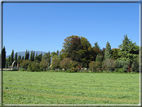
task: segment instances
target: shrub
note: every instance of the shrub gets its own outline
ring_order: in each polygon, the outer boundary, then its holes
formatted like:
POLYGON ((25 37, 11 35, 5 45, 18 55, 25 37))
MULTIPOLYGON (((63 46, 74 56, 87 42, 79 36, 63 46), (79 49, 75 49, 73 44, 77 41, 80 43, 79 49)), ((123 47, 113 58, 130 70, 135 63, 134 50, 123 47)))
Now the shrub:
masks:
POLYGON ((130 61, 128 60, 119 60, 118 58, 117 63, 117 68, 123 68, 123 71, 126 72, 130 72, 130 61))
POLYGON ((136 59, 135 59, 132 64, 132 71, 135 72, 139 72, 139 64, 136 59))
POLYGON ((92 61, 89 65, 90 70, 97 72, 100 71, 101 67, 101 63, 99 62, 92 61))
POLYGON ((118 68, 116 68, 114 72, 118 72, 118 68))
POLYGON ((56 54, 52 60, 52 69, 59 68, 60 68, 59 62, 60 63, 59 59, 56 54))
POLYGON ((29 64, 32 62, 29 60, 24 60, 20 63, 20 67, 25 68, 27 69, 29 64))
POLYGON ((69 70, 73 73, 78 71, 78 67, 71 67, 71 70, 69 70))
POLYGON ((104 57, 100 54, 98 54, 96 58, 96 62, 102 62, 103 58, 104 57))
POLYGON ((69 58, 62 58, 64 59, 60 61, 60 66, 63 70, 64 67, 65 71, 70 68, 70 63, 71 59, 69 58))
POLYGON ((113 69, 115 69, 116 65, 116 61, 113 59, 107 59, 103 61, 103 67, 102 65, 103 70, 108 70, 109 71, 113 69))
POLYGON ((40 69, 41 71, 40 66, 38 62, 31 62, 33 63, 29 64, 28 69, 28 71, 40 71, 40 69))
POLYGON ((89 66, 90 70, 94 71, 95 67, 95 66, 94 62, 96 61, 93 61, 89 63, 89 66))
POLYGON ((118 71, 120 73, 124 73, 124 72, 123 68, 119 68, 118 71))
POLYGON ((74 61, 71 60, 70 63, 70 67, 77 67, 78 66, 78 62, 74 61))
POLYGON ((25 71, 25 69, 23 68, 19 68, 19 71, 25 71))
POLYGON ((42 60, 39 65, 40 66, 40 70, 45 71, 46 71, 46 69, 48 66, 48 62, 46 60, 42 60))
POLYGON ((71 72, 71 70, 67 70, 64 72, 69 73, 71 72))

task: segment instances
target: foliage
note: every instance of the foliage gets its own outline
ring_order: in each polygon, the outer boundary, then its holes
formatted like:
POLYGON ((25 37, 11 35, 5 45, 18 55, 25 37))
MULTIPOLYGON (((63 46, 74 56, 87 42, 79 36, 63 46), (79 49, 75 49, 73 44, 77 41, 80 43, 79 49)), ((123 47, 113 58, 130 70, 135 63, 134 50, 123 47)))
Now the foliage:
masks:
POLYGON ((78 37, 73 37, 71 41, 71 43, 67 50, 69 57, 73 60, 78 62, 82 62, 80 61, 81 59, 81 57, 79 53, 77 52, 81 49, 83 49, 83 47, 81 43, 81 39, 78 37))
POLYGON ((17 61, 17 51, 15 54, 14 61, 18 62, 17 61))
POLYGON ((103 61, 103 63, 102 68, 108 70, 108 71, 113 70, 116 66, 116 61, 112 59, 107 59, 103 61))
POLYGON ((22 60, 24 60, 24 56, 22 56, 22 60))
POLYGON ((110 59, 111 57, 111 47, 109 42, 107 41, 105 52, 104 59, 110 59))
POLYGON ((112 57, 115 61, 118 57, 118 50, 120 49, 115 49, 117 48, 113 49, 112 50, 112 57))
POLYGON ((56 54, 57 56, 57 53, 55 52, 51 52, 52 59, 56 54))
POLYGON ((91 69, 94 73, 94 70, 96 72, 100 70, 101 68, 101 63, 99 62, 92 61, 89 65, 90 71, 91 69))
POLYGON ((63 70, 63 68, 66 70, 70 68, 70 63, 71 59, 69 58, 64 58, 64 59, 60 61, 60 66, 63 70))
POLYGON ((46 53, 42 56, 42 60, 44 60, 48 62, 49 65, 51 61, 50 62, 51 56, 49 51, 48 53, 46 53))
POLYGON ((24 60, 20 63, 20 67, 25 68, 27 69, 29 64, 32 62, 29 60, 24 60))
POLYGON ((98 54, 96 58, 96 62, 100 62, 101 63, 103 59, 103 56, 100 54, 98 54))
POLYGON ((25 69, 23 68, 19 68, 19 71, 25 71, 25 69))
POLYGON ((10 64, 11 66, 14 60, 13 58, 14 56, 14 51, 13 49, 11 55, 10 60, 10 64))
POLYGON ((137 60, 138 59, 135 59, 132 64, 132 71, 135 72, 139 72, 139 64, 137 60))
POLYGON ((18 60, 21 60, 21 55, 19 55, 18 58, 18 60))
POLYGON ((76 61, 72 61, 71 59, 70 64, 71 72, 77 72, 78 70, 78 63, 76 61))
POLYGON ((42 60, 39 65, 40 66, 40 70, 45 71, 46 71, 46 69, 48 66, 48 62, 46 60, 42 60))
POLYGON ((78 67, 78 62, 76 61, 72 61, 71 59, 70 63, 70 67, 78 67))
POLYGON ((130 63, 129 59, 124 59, 126 60, 122 59, 124 60, 120 59, 117 59, 117 68, 123 68, 124 73, 125 72, 130 72, 128 70, 128 66, 129 68, 130 63))
POLYGON ((6 62, 5 68, 8 68, 8 62, 6 62))
POLYGON ((32 72, 36 71, 40 71, 41 69, 40 68, 40 64, 37 62, 33 62, 29 64, 28 67, 28 71, 32 71, 32 72))
POLYGON ((75 36, 77 35, 73 35, 71 36, 70 36, 65 39, 63 44, 63 48, 60 55, 60 60, 66 57, 70 57, 72 60, 76 61, 82 66, 88 67, 90 62, 93 58, 93 54, 92 55, 90 54, 94 52, 92 52, 92 48, 91 45, 87 39, 83 37, 75 36))
POLYGON ((92 48, 97 49, 95 48, 99 49, 100 49, 100 48, 97 42, 94 43, 95 46, 92 48))
POLYGON ((57 55, 53 55, 55 56, 52 58, 52 69, 59 68, 60 68, 59 62, 60 63, 59 59, 57 55))
POLYGON ((33 51, 31 51, 30 57, 30 61, 34 61, 35 52, 33 51))
POLYGON ((10 59, 11 59, 9 55, 8 60, 8 66, 10 66, 10 59))
POLYGON ((78 71, 78 67, 77 66, 75 67, 71 67, 71 70, 69 70, 73 73, 78 71))
POLYGON ((136 43, 131 43, 133 42, 129 40, 131 39, 128 39, 127 33, 125 36, 124 34, 124 39, 122 44, 120 45, 119 46, 120 50, 119 55, 120 53, 120 58, 125 58, 129 59, 130 63, 130 67, 132 63, 137 56, 139 52, 139 46, 136 45, 136 43))
POLYGON ((36 54, 34 61, 38 63, 40 63, 42 59, 42 53, 38 55, 36 54))
POLYGON ((28 60, 29 58, 29 51, 26 50, 25 55, 25 60, 28 60))
POLYGON ((59 50, 56 51, 58 52, 56 52, 58 57, 59 57, 59 53, 60 55, 59 50))
POLYGON ((120 73, 124 73, 125 72, 123 68, 119 68, 118 71, 120 73))

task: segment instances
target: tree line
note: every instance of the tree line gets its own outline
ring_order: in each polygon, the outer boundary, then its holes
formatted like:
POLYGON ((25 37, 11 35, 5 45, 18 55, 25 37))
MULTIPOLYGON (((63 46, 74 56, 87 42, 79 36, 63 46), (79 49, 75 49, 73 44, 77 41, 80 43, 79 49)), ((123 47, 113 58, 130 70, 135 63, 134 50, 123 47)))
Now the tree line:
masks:
POLYGON ((25 58, 24 56, 21 58, 20 54, 17 59, 17 53, 15 53, 15 57, 13 56, 14 54, 14 50, 12 50, 11 56, 8 57, 4 63, 5 50, 5 46, 2 51, 3 58, 2 63, 3 61, 3 68, 11 65, 13 61, 17 61, 20 65, 20 67, 24 68, 29 71, 45 71, 48 69, 52 69, 54 70, 58 68, 59 69, 64 69, 65 71, 72 72, 78 72, 83 68, 89 68, 91 72, 101 72, 105 71, 110 72, 114 71, 117 72, 139 72, 139 46, 138 46, 129 39, 128 38, 127 34, 125 34, 123 42, 119 46, 119 48, 117 48, 111 49, 111 44, 107 41, 106 46, 107 47, 102 49, 101 50, 97 42, 95 42, 93 47, 87 39, 87 38, 81 36, 81 37, 74 35, 68 37, 64 39, 63 47, 61 51, 54 52, 50 53, 50 52, 43 54, 37 55, 33 50, 29 56, 29 51, 26 50, 25 54, 25 58))

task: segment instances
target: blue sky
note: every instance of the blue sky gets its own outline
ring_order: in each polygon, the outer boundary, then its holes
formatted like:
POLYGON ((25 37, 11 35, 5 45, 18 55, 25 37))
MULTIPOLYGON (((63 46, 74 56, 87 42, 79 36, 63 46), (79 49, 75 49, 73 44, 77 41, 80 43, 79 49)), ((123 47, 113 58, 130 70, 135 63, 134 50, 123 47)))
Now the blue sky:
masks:
POLYGON ((76 35, 85 37, 94 47, 94 42, 98 42, 101 49, 106 46, 108 40, 112 48, 117 48, 121 44, 125 34, 127 34, 129 39, 139 45, 139 3, 4 3, 3 6, 3 45, 6 49, 7 55, 10 55, 13 48, 15 53, 16 52, 26 51, 26 49, 30 51, 32 50, 37 51, 51 52, 59 50, 59 52, 62 48, 63 43, 65 38, 72 35, 76 35))

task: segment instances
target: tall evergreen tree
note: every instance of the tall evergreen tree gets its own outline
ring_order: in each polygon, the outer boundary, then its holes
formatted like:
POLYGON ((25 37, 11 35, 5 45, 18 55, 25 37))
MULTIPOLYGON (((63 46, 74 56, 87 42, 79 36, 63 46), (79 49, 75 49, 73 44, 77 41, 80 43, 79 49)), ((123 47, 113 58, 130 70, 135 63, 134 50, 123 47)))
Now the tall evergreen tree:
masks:
POLYGON ((110 59, 111 57, 111 47, 109 42, 107 41, 105 52, 104 58, 106 59, 110 59))
POLYGON ((18 58, 18 60, 21 60, 21 55, 19 55, 18 58))
POLYGON ((33 51, 32 56, 32 61, 34 61, 35 55, 35 51, 33 51))
POLYGON ((59 58, 59 51, 57 49, 57 55, 59 58))
POLYGON ((27 51, 27 61, 29 58, 29 51, 27 51))
POLYGON ((42 60, 46 60, 50 65, 50 62, 51 56, 49 51, 48 53, 46 53, 42 56, 42 60))
POLYGON ((5 68, 6 60, 6 55, 5 46, 2 50, 2 68, 5 68))
POLYGON ((119 46, 120 50, 119 54, 120 58, 118 59, 123 60, 129 60, 130 62, 130 68, 135 58, 137 57, 139 49, 137 45, 135 44, 137 43, 131 43, 133 42, 129 40, 131 39, 128 39, 127 33, 125 36, 124 34, 124 39, 122 44, 120 45, 119 46))
POLYGON ((13 49, 11 55, 10 60, 10 64, 11 66, 14 60, 14 51, 13 49))
POLYGON ((24 56, 22 56, 22 60, 24 60, 24 56))
POLYGON ((33 55, 33 51, 31 51, 30 57, 30 61, 32 61, 33 55))
POLYGON ((37 60, 37 52, 35 58, 34 56, 34 61, 37 60))
POLYGON ((33 61, 40 63, 42 59, 42 53, 38 55, 36 54, 35 60, 33 61))
POLYGON ((10 59, 11 59, 9 55, 8 60, 8 66, 10 66, 10 59))
POLYGON ((130 38, 129 40, 127 35, 128 34, 124 35, 124 39, 122 44, 118 46, 120 47, 119 48, 123 51, 128 51, 129 45, 128 45, 130 42, 130 38))
POLYGON ((25 55, 25 60, 28 60, 29 58, 29 51, 26 50, 25 55))
POLYGON ((96 49, 96 48, 100 49, 100 48, 97 42, 94 43, 95 46, 92 48, 96 49))
POLYGON ((14 61, 17 61, 17 51, 15 54, 14 61))
POLYGON ((27 51, 26 49, 25 56, 25 61, 27 58, 27 51))
POLYGON ((112 59, 117 59, 118 57, 118 49, 114 49, 113 52, 112 57, 114 58, 112 59))

